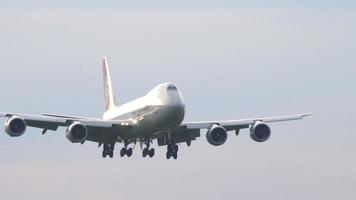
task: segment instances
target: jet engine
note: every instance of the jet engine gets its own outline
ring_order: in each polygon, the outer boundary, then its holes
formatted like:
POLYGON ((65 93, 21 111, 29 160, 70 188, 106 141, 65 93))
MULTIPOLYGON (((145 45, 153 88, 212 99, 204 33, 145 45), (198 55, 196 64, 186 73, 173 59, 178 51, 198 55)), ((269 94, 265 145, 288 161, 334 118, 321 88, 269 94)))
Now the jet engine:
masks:
POLYGON ((83 143, 86 139, 88 134, 88 130, 87 130, 86 126, 81 123, 77 122, 71 124, 66 131, 66 136, 69 141, 73 143, 83 143))
POLYGON ((259 142, 263 142, 267 141, 270 137, 271 135, 271 131, 269 127, 269 126, 262 122, 258 122, 251 126, 250 131, 250 136, 254 141, 259 142))
POLYGON ((227 133, 226 129, 224 127, 217 125, 213 125, 208 131, 206 135, 207 140, 209 144, 216 146, 218 146, 223 145, 226 141, 228 136, 227 133))
POLYGON ((6 121, 5 126, 5 131, 9 136, 14 137, 18 137, 24 134, 26 130, 27 126, 25 121, 19 117, 13 116, 6 121))

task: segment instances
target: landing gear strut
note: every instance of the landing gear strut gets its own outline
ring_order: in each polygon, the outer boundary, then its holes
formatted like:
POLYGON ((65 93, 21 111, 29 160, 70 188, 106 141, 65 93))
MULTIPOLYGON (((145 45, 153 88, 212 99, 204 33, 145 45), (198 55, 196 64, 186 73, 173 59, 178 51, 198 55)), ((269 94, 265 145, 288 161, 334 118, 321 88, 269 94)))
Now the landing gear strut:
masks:
POLYGON ((146 147, 142 150, 142 155, 145 159, 146 156, 149 156, 151 158, 154 156, 155 152, 154 148, 151 148, 150 150, 150 141, 149 141, 145 143, 146 147))
POLYGON ((102 157, 105 158, 108 156, 111 158, 113 158, 114 154, 114 151, 115 143, 111 143, 113 144, 104 144, 102 153, 102 157))
POLYGON ((126 142, 125 141, 124 146, 120 151, 120 156, 123 157, 126 155, 128 156, 126 157, 131 157, 133 152, 133 149, 132 148, 128 148, 128 142, 126 142))

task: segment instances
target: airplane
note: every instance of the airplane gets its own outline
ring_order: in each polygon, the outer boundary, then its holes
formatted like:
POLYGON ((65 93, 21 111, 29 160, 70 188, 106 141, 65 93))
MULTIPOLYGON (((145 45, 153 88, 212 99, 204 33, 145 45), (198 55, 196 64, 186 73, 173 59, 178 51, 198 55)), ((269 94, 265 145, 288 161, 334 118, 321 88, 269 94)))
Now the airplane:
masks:
POLYGON ((139 142, 142 152, 142 156, 152 158, 155 154, 155 149, 150 146, 156 139, 158 146, 167 146, 166 159, 177 159, 178 155, 178 144, 185 143, 190 146, 192 141, 201 136, 201 130, 206 130, 206 138, 208 143, 215 146, 223 145, 227 140, 229 132, 234 131, 237 136, 241 129, 250 129, 250 137, 257 142, 265 142, 271 137, 271 129, 267 124, 273 122, 278 122, 296 120, 302 119, 313 114, 313 113, 274 117, 219 121, 184 122, 185 110, 185 105, 182 94, 175 84, 171 83, 163 83, 155 87, 144 96, 122 105, 118 106, 115 100, 107 59, 103 57, 103 72, 105 107, 105 111, 101 119, 95 118, 49 114, 43 114, 37 115, 13 113, 0 113, 0 117, 7 118, 5 125, 5 132, 12 137, 18 137, 22 135, 26 132, 27 127, 40 128, 43 135, 48 131, 56 131, 60 127, 66 127, 66 137, 70 142, 83 144, 87 141, 98 143, 99 148, 103 145, 102 156, 104 158, 108 157, 113 158, 116 143, 124 144, 120 151, 120 157, 131 157, 133 153, 133 149, 139 142))

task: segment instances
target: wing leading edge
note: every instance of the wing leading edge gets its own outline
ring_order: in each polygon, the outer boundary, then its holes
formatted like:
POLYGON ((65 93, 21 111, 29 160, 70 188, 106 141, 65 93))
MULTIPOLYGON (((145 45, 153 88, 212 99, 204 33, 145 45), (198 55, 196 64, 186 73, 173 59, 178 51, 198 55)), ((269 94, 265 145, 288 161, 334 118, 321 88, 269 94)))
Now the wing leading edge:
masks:
POLYGON ((67 126, 74 122, 80 122, 86 125, 86 126, 101 127, 111 127, 115 125, 132 125, 134 121, 128 120, 105 120, 93 118, 87 118, 75 116, 55 115, 46 114, 40 115, 21 114, 13 113, 0 113, 0 117, 5 117, 9 118, 15 116, 19 117, 26 121, 26 123, 30 123, 26 125, 31 126, 31 122, 40 124, 40 126, 33 126, 33 127, 38 128, 46 128, 46 124, 50 124, 54 126, 67 126))

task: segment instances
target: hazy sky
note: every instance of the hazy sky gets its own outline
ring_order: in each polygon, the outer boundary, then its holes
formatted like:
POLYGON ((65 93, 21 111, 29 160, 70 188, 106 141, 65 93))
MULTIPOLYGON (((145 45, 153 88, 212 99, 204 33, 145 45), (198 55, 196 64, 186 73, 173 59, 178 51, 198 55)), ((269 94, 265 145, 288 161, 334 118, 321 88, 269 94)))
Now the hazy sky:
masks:
POLYGON ((295 3, 287 1, 251 1, 247 3, 240 1, 182 1, 176 3, 154 0, 148 5, 142 1, 132 1, 125 3, 114 1, 54 1, 50 4, 45 1, 0 1, 0 69, 1 77, 0 92, 1 98, 0 111, 27 113, 54 113, 101 117, 104 108, 102 87, 101 58, 107 55, 111 68, 115 94, 120 104, 143 95, 160 82, 170 81, 175 82, 183 93, 187 106, 186 120, 230 119, 293 114, 304 112, 317 112, 315 116, 302 121, 271 124, 272 136, 268 142, 259 145, 250 139, 246 129, 237 137, 231 132, 228 142, 219 148, 207 144, 204 134, 188 148, 185 144, 180 145, 179 159, 175 161, 165 159, 166 148, 157 148, 154 159, 142 159, 140 150, 136 148, 132 158, 101 159, 101 151, 94 142, 82 145, 72 144, 64 137, 64 129, 41 136, 40 130, 30 129, 22 137, 14 139, 4 134, 0 136, 0 199, 144 199, 258 199, 355 199, 356 171, 356 135, 353 125, 356 118, 356 13, 354 1, 299 1, 295 3))

